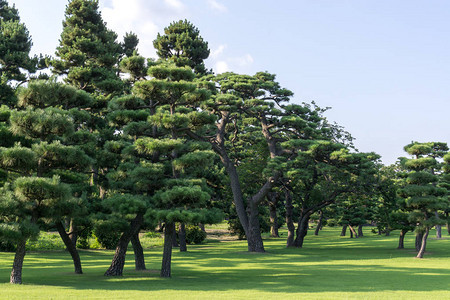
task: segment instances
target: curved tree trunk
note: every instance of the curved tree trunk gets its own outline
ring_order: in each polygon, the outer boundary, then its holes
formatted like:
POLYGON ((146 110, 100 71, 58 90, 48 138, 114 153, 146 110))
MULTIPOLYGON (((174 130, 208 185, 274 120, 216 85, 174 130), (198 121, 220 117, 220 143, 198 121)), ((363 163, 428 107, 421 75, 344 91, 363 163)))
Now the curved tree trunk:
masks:
POLYGON ((142 246, 139 239, 139 231, 138 231, 133 234, 131 238, 131 242, 133 247, 135 258, 135 269, 138 270, 146 270, 145 261, 143 250, 142 246))
POLYGON ((287 247, 292 247, 294 246, 295 226, 293 220, 293 211, 292 198, 290 192, 291 191, 285 190, 285 197, 286 217, 286 223, 288 230, 287 243, 287 247))
POLYGON ((171 263, 172 247, 173 243, 172 239, 175 231, 175 224, 173 223, 166 223, 164 234, 164 247, 163 252, 162 265, 160 275, 160 277, 171 277, 171 263))
POLYGON ((83 274, 82 269, 81 262, 78 250, 76 249, 75 245, 66 232, 64 226, 61 222, 56 222, 55 225, 57 229, 59 234, 72 258, 74 266, 75 272, 77 274, 83 274))
POLYGON ((294 242, 294 246, 298 248, 302 248, 305 236, 307 235, 308 230, 309 220, 310 214, 305 214, 307 215, 300 216, 298 224, 298 226, 296 234, 296 238, 294 242))
POLYGON ((358 237, 363 237, 364 236, 363 231, 363 225, 359 225, 358 228, 358 237))
POLYGON ((120 238, 111 264, 107 271, 105 272, 104 276, 122 276, 124 267, 126 254, 128 246, 133 235, 140 230, 140 228, 143 223, 143 214, 139 213, 131 223, 130 228, 123 233, 120 238))
POLYGON ((415 247, 416 251, 420 251, 422 242, 423 234, 424 233, 417 233, 416 236, 415 243, 415 247))
POLYGON ((248 223, 249 221, 246 238, 247 236, 248 250, 250 252, 265 252, 263 243, 261 233, 260 225, 258 215, 259 217, 258 205, 253 204, 251 200, 248 206, 249 214, 248 223))
POLYGON ((316 235, 317 236, 322 227, 323 217, 323 212, 324 211, 320 210, 320 214, 317 226, 315 230, 314 235, 316 235))
POLYGON ((421 246, 417 255, 416 258, 423 258, 426 248, 427 237, 428 237, 429 232, 429 228, 427 227, 424 234, 423 234, 421 242, 421 246))
POLYGON ((25 249, 27 239, 23 239, 18 243, 14 259, 13 266, 10 277, 10 283, 13 284, 22 284, 22 271, 23 263, 26 252, 26 247, 25 249))
POLYGON ((402 230, 400 231, 399 242, 397 250, 398 249, 404 249, 404 239, 407 232, 407 230, 402 230))
POLYGON ((347 225, 344 225, 342 228, 340 236, 345 236, 346 234, 347 229, 347 225))
POLYGON ((180 223, 179 230, 179 236, 180 252, 185 252, 187 251, 186 234, 185 225, 184 223, 180 223))

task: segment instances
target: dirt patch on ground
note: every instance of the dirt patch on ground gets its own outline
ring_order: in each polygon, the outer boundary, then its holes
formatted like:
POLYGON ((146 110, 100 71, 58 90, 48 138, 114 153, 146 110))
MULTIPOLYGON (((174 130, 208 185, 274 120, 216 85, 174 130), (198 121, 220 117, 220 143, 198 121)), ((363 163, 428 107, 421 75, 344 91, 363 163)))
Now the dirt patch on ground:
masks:
POLYGON ((207 238, 209 239, 223 241, 233 241, 238 240, 238 236, 236 235, 231 235, 229 231, 225 229, 207 229, 206 227, 207 238))

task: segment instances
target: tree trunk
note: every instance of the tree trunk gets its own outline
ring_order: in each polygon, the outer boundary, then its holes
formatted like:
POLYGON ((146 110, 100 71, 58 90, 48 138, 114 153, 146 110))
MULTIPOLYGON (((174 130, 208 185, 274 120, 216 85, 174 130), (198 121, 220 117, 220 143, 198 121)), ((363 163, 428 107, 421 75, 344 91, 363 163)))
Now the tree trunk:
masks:
POLYGON ((25 248, 27 239, 23 239, 18 243, 17 247, 13 264, 13 266, 10 277, 10 283, 13 284, 22 284, 22 270, 24 258, 26 253, 26 249, 25 248))
POLYGON ((187 251, 186 234, 185 225, 182 221, 182 223, 180 223, 179 232, 180 251, 181 252, 185 252, 187 251))
MULTIPOLYGON (((179 247, 178 238, 178 236, 176 228, 174 228, 172 236, 172 247, 179 247)), ((175 224, 174 225, 175 227, 175 224)))
POLYGON ((323 217, 323 212, 324 211, 320 210, 320 214, 317 226, 315 230, 314 235, 316 235, 317 236, 322 227, 323 217))
POLYGON ((389 228, 386 228, 385 231, 385 236, 390 236, 390 232, 389 228))
POLYGON ((417 233, 416 236, 415 243, 415 247, 416 251, 419 251, 420 250, 423 236, 423 233, 417 233))
POLYGON ((296 238, 294 242, 294 246, 298 248, 302 248, 305 236, 307 235, 308 229, 310 213, 299 217, 298 227, 296 233, 296 238))
POLYGON ((77 241, 78 237, 78 232, 75 224, 73 219, 70 220, 69 234, 70 232, 69 237, 70 239, 75 248, 76 248, 77 241))
POLYGON ((205 226, 205 224, 201 223, 198 224, 198 225, 201 230, 206 233, 205 226))
POLYGON ((449 220, 450 220, 449 216, 449 212, 444 213, 446 214, 446 218, 447 222, 446 224, 448 235, 450 235, 450 224, 449 220))
POLYGON ((249 215, 248 222, 249 222, 246 237, 247 237, 248 249, 249 252, 265 252, 263 243, 261 233, 260 225, 258 215, 259 217, 258 205, 253 203, 251 200, 248 206, 249 215))
POLYGON ((146 270, 145 261, 142 245, 141 245, 139 237, 139 231, 138 231, 133 234, 131 238, 131 242, 133 247, 135 258, 135 269, 138 270, 146 270))
POLYGON ((340 236, 345 236, 346 234, 347 229, 347 225, 344 225, 342 228, 340 236))
POLYGON ((160 275, 160 277, 171 277, 171 261, 172 249, 173 241, 172 241, 175 230, 175 224, 173 223, 166 223, 164 234, 164 248, 163 252, 162 265, 160 275))
MULTIPOLYGON (((442 226, 440 225, 435 225, 436 233, 436 237, 437 239, 441 239, 442 237, 442 226)), ((438 212, 435 212, 436 219, 437 218, 439 218, 438 212)))
POLYGON ((126 254, 128 246, 133 235, 139 232, 140 228, 143 223, 143 213, 138 213, 131 223, 130 228, 125 231, 121 236, 118 243, 111 265, 105 273, 104 276, 122 276, 124 267, 126 254))
POLYGON ((279 237, 278 226, 277 206, 278 198, 277 194, 273 192, 269 193, 268 192, 269 207, 270 217, 271 233, 271 237, 279 237))
POLYGON ((285 190, 285 197, 286 217, 286 223, 288 230, 287 243, 287 247, 293 247, 294 245, 295 227, 293 221, 293 211, 292 198, 290 192, 291 191, 285 190))
POLYGON ((404 249, 404 239, 407 232, 407 230, 402 230, 400 231, 399 242, 397 250, 398 249, 404 249))
POLYGON ((416 257, 417 258, 423 258, 426 248, 427 237, 428 237, 429 232, 429 228, 427 227, 424 234, 423 234, 421 242, 421 246, 419 251, 416 257))
POLYGON ((356 232, 353 227, 354 226, 349 225, 348 226, 350 230, 350 238, 354 238, 352 237, 358 238, 358 236, 356 232))
POLYGON ((56 222, 55 224, 59 234, 71 256, 73 261, 75 272, 77 274, 83 274, 82 269, 80 257, 75 245, 66 232, 64 226, 61 222, 56 222))
POLYGON ((359 225, 358 228, 358 237, 363 237, 364 236, 363 231, 363 225, 359 225))

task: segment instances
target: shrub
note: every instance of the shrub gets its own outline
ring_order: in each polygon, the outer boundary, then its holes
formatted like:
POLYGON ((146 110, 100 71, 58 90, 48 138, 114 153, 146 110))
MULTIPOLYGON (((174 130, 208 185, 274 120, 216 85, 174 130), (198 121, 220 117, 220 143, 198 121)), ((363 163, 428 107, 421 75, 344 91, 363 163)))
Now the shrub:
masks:
POLYGON ((199 244, 203 242, 206 238, 206 233, 203 231, 197 226, 192 225, 188 225, 187 227, 186 225, 186 242, 189 244, 199 244))

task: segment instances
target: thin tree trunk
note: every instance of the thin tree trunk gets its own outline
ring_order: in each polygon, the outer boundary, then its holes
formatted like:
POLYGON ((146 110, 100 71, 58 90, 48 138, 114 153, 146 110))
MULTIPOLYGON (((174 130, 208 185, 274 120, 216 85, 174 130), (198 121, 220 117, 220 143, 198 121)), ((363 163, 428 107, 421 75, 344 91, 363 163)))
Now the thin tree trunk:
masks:
POLYGON ((449 216, 449 212, 445 212, 446 216, 447 223, 446 224, 448 235, 450 235, 450 224, 449 220, 450 220, 449 216))
POLYGON ((23 239, 18 243, 14 259, 13 266, 10 277, 10 283, 13 284, 22 284, 22 270, 24 258, 26 253, 26 249, 25 248, 27 239, 23 239))
POLYGON ((318 236, 316 235, 318 235, 320 230, 321 230, 323 219, 323 212, 324 211, 320 210, 320 214, 317 226, 315 230, 314 235, 318 236))
POLYGON ((131 238, 131 242, 133 247, 135 258, 135 269, 138 270, 146 270, 145 261, 142 245, 141 245, 139 237, 139 231, 138 231, 133 234, 131 238))
POLYGON ((416 257, 417 258, 423 258, 426 249, 426 245, 427 239, 429 232, 429 228, 427 227, 425 231, 425 232, 422 237, 421 246, 419 251, 416 257))
POLYGON ((173 243, 172 238, 174 234, 175 230, 175 224, 173 223, 166 223, 164 234, 164 248, 163 252, 162 265, 160 275, 160 277, 171 277, 171 263, 172 247, 173 243))
POLYGON ((122 276, 124 267, 126 254, 128 246, 133 235, 140 230, 140 228, 143 223, 143 213, 138 213, 131 223, 130 228, 123 233, 120 238, 111 264, 107 271, 105 272, 104 276, 122 276))
POLYGON ((293 222, 293 211, 292 198, 290 192, 286 188, 285 193, 285 197, 286 217, 286 223, 288 230, 287 243, 287 247, 292 247, 294 246, 295 226, 293 222))
POLYGON ((75 245, 66 232, 64 226, 61 222, 56 222, 55 225, 57 229, 59 234, 72 258, 74 266, 75 272, 77 274, 83 274, 82 269, 81 262, 78 250, 76 249, 75 245))
POLYGON ((420 251, 422 242, 423 234, 424 233, 417 233, 416 236, 415 243, 415 247, 416 251, 420 251))
POLYGON ((201 230, 206 233, 205 226, 205 224, 201 223, 198 224, 198 225, 201 230))
POLYGON ((353 227, 354 226, 348 225, 348 226, 350 230, 350 234, 351 232, 350 238, 354 238, 352 237, 358 238, 358 236, 356 232, 353 227))
POLYGON ((265 252, 263 243, 261 233, 260 225, 258 215, 259 217, 258 205, 250 201, 248 206, 249 216, 248 220, 249 224, 246 236, 247 237, 248 249, 249 252, 265 252))
POLYGON ((345 236, 346 234, 347 229, 347 225, 344 225, 342 228, 340 236, 345 236))
POLYGON ((400 233, 399 240, 398 249, 404 249, 404 239, 407 232, 407 230, 401 230, 400 233))
POLYGON ((180 248, 180 252, 185 252, 187 251, 186 234, 185 225, 182 221, 180 224, 179 231, 179 236, 180 248))
POLYGON ((310 214, 305 214, 307 215, 300 216, 298 224, 298 226, 296 234, 296 238, 294 242, 294 246, 298 248, 302 248, 305 236, 307 235, 308 230, 308 226, 310 214))
POLYGON ((271 237, 279 237, 278 226, 277 205, 278 199, 278 195, 274 192, 270 192, 267 197, 269 201, 269 209, 270 217, 269 215, 270 220, 271 230, 271 237))
POLYGON ((385 236, 390 236, 390 232, 389 228, 386 228, 385 231, 385 236))
MULTIPOLYGON (((436 233, 436 237, 437 239, 441 239, 442 237, 442 226, 440 225, 435 225, 436 233)), ((436 211, 435 214, 436 218, 439 218, 438 214, 436 211)))
POLYGON ((364 236, 363 231, 363 225, 359 225, 358 228, 358 237, 363 237, 364 236))

